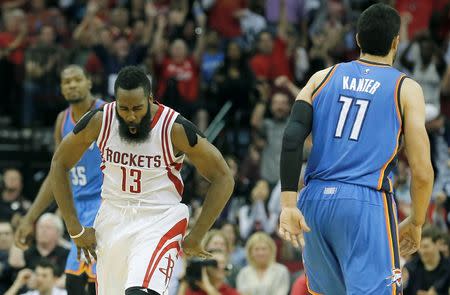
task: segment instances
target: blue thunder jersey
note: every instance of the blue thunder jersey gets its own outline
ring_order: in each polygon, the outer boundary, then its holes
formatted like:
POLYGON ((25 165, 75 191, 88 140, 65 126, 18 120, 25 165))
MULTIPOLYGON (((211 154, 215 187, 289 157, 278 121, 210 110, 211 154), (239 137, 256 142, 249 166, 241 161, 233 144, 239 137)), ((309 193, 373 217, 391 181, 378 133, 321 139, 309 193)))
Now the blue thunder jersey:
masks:
POLYGON ((399 89, 405 75, 394 68, 387 65, 367 63, 361 60, 335 65, 312 95, 313 117, 312 135, 313 145, 305 173, 305 184, 314 179, 325 181, 337 181, 350 184, 360 185, 392 193, 392 171, 396 164, 402 126, 402 120, 399 102, 399 89))
MULTIPOLYGON (((100 168, 101 162, 101 155, 95 141, 84 154, 77 164, 70 170, 70 179, 71 187, 75 202, 78 200, 84 200, 92 198, 100 198, 101 192, 101 188, 103 181, 103 175, 100 168)), ((68 107, 64 113, 64 117, 61 129, 61 134, 63 138, 72 131, 76 124, 73 118, 71 107, 68 107)), ((98 108, 105 104, 104 100, 97 99, 92 106, 92 110, 98 108)))

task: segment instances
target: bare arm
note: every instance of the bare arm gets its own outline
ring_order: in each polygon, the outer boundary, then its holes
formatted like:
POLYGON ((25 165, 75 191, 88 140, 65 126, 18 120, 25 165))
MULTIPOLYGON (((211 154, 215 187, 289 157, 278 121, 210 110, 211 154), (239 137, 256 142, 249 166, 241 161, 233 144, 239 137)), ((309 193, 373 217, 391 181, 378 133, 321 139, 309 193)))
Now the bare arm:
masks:
POLYGON ((411 197, 412 201, 411 216, 413 224, 417 225, 421 225, 425 222, 426 214, 432 191, 434 175, 430 157, 430 146, 425 127, 425 104, 422 89, 418 83, 408 78, 405 79, 401 89, 401 102, 404 112, 404 132, 406 152, 411 172, 411 197))
MULTIPOLYGON (((101 128, 102 120, 102 112, 97 112, 90 120, 85 127, 77 133, 71 133, 63 139, 56 151, 52 160, 51 169, 49 174, 51 187, 56 201, 61 211, 62 216, 65 222, 70 235, 75 235, 81 232, 82 227, 78 219, 69 182, 68 172, 79 160, 83 154, 98 137, 101 128)), ((83 118, 77 123, 81 125, 83 118)))
POLYGON ((264 119, 264 115, 266 111, 266 102, 262 101, 259 101, 255 106, 252 112, 251 118, 250 121, 251 125, 254 129, 259 130, 262 128, 264 119))
POLYGON ((201 59, 205 48, 206 23, 207 19, 206 18, 206 14, 202 13, 196 17, 197 24, 201 29, 201 33, 197 36, 196 44, 195 48, 193 52, 193 57, 196 63, 199 64, 201 63, 201 59))
POLYGON ((197 138, 197 143, 192 145, 189 141, 184 127, 181 124, 175 123, 171 133, 172 141, 175 149, 186 154, 191 162, 199 172, 210 184, 203 206, 201 213, 190 233, 190 237, 195 237, 200 242, 204 235, 211 227, 230 198, 234 185, 234 180, 230 170, 220 152, 210 143, 205 139, 196 134, 197 138))
MULTIPOLYGON (((86 13, 82 21, 75 29, 72 36, 74 40, 79 40, 82 36, 84 34, 91 34, 93 33, 89 32, 89 27, 93 25, 99 8, 97 4, 93 1, 89 1, 88 5, 87 3, 86 13)), ((100 39, 95 36, 93 36, 93 38, 94 42, 100 39)))

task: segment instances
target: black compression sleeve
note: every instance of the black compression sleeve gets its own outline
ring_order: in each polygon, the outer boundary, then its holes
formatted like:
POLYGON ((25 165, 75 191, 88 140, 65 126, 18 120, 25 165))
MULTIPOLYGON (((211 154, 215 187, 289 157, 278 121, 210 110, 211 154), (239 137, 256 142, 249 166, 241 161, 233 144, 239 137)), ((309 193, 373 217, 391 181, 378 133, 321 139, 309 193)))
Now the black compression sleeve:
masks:
POLYGON ((290 117, 284 132, 280 164, 280 169, 281 191, 298 191, 298 185, 303 159, 303 149, 304 143, 311 131, 312 127, 312 121, 313 113, 312 106, 308 103, 302 100, 297 100, 293 106, 290 117))
POLYGON ((98 109, 92 110, 86 113, 77 123, 73 129, 73 133, 76 134, 85 129, 89 122, 92 118, 98 111, 102 111, 102 109, 100 108, 98 109))

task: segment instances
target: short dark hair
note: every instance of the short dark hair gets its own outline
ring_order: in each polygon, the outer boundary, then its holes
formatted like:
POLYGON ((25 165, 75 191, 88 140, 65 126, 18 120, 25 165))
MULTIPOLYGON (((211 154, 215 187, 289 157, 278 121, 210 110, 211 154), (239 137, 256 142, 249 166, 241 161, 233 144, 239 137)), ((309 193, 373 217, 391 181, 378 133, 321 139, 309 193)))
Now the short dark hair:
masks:
POLYGON ((58 268, 54 263, 47 259, 43 258, 44 259, 40 259, 35 266, 35 269, 37 269, 37 267, 46 268, 51 268, 52 272, 54 276, 58 276, 58 272, 59 272, 58 268))
POLYGON ((119 73, 114 85, 114 92, 117 97, 117 91, 119 87, 125 90, 132 90, 141 87, 143 88, 145 96, 150 96, 152 91, 151 82, 142 69, 136 66, 127 66, 122 68, 119 73))
POLYGON ((394 38, 399 35, 400 25, 400 17, 397 11, 393 8, 385 4, 379 3, 371 6, 364 11, 363 11, 358 20, 357 26, 358 40, 362 53, 365 53, 378 56, 386 56, 389 52, 394 38))
POLYGON ((436 226, 428 226, 424 228, 421 237, 422 239, 429 238, 431 239, 433 243, 436 243, 440 237, 441 232, 440 231, 436 226))
POLYGON ((60 74, 61 76, 63 72, 69 69, 76 69, 81 71, 84 77, 88 79, 89 80, 91 79, 90 75, 86 70, 85 68, 79 65, 75 64, 69 64, 64 66, 60 74))

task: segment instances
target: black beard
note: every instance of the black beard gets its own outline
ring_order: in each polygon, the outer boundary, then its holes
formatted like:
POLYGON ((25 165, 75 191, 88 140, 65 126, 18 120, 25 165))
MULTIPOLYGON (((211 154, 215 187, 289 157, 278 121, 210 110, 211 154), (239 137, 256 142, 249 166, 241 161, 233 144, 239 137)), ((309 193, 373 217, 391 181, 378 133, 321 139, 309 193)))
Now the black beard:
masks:
POLYGON ((83 98, 76 98, 74 99, 66 100, 68 103, 69 104, 71 105, 80 103, 81 102, 85 99, 83 98))
POLYGON ((116 114, 119 124, 119 134, 121 139, 129 143, 137 143, 144 142, 149 137, 151 129, 151 118, 152 120, 150 109, 150 105, 149 103, 147 112, 143 118, 142 118, 140 123, 136 125, 137 124, 128 125, 123 118, 121 118, 117 111, 117 109, 115 110, 116 114), (135 127, 137 132, 133 134, 129 131, 129 127, 135 127))

